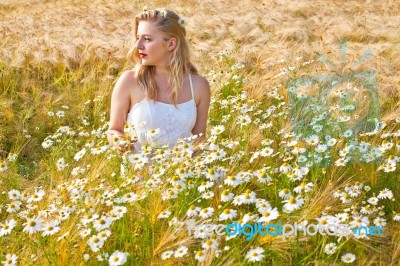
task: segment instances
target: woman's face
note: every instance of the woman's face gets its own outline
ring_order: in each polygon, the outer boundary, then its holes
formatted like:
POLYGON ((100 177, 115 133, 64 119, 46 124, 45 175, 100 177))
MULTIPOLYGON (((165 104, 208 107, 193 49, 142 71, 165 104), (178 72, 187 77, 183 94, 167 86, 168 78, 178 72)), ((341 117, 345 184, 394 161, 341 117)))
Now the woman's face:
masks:
POLYGON ((140 21, 138 25, 137 36, 137 47, 141 61, 142 65, 159 65, 164 66, 168 65, 170 50, 171 52, 171 46, 169 47, 167 46, 171 44, 171 40, 167 41, 163 39, 164 35, 155 27, 153 22, 147 21, 140 21))

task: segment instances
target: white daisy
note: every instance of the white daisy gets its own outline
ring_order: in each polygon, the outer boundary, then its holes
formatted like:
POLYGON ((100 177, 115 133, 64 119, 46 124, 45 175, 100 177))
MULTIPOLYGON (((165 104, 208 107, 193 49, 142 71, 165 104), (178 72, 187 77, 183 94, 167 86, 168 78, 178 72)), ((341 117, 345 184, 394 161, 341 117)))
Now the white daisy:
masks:
POLYGON ((196 207, 193 205, 191 205, 186 213, 186 214, 188 217, 192 217, 198 214, 201 210, 201 208, 200 207, 196 207))
POLYGON ((127 256, 130 254, 126 252, 121 252, 117 250, 109 257, 108 261, 110 266, 112 266, 123 265, 127 260, 127 256))
POLYGON ((330 255, 334 254, 337 250, 337 245, 334 243, 328 243, 327 245, 326 243, 324 250, 326 254, 330 255))
POLYGON ((391 199, 393 198, 393 194, 392 191, 386 188, 384 190, 380 191, 379 195, 376 197, 380 199, 386 199, 384 198, 391 199))
POLYGON ((232 200, 234 196, 234 194, 229 191, 230 190, 224 189, 221 194, 221 200, 222 202, 226 202, 232 200))
POLYGON ((167 210, 165 210, 161 212, 157 217, 159 219, 163 219, 167 218, 171 215, 171 211, 167 210))
POLYGON ((354 254, 350 253, 347 253, 341 256, 341 258, 342 262, 346 263, 350 263, 354 262, 356 258, 354 254))
POLYGON ((178 247, 176 251, 174 253, 174 257, 177 258, 182 257, 187 254, 188 249, 187 247, 182 245, 183 246, 178 247))
POLYGON ((205 249, 203 250, 216 249, 218 248, 218 242, 214 239, 211 238, 206 240, 202 243, 202 247, 205 249))
POLYGON ((393 218, 394 221, 400 221, 400 213, 394 213, 393 218))
POLYGON ((167 17, 167 12, 168 12, 166 8, 160 8, 159 11, 161 15, 161 16, 166 17, 167 17))
POLYGON ((290 189, 284 188, 286 189, 283 189, 278 193, 279 197, 283 198, 281 199, 285 199, 285 200, 290 198, 291 196, 292 198, 292 195, 290 191, 288 190, 290 189))
POLYGON ((279 215, 279 213, 276 207, 272 209, 272 208, 269 209, 264 211, 262 214, 262 215, 258 220, 258 222, 265 223, 267 223, 271 221, 276 219, 279 215))
POLYGON ((199 215, 201 218, 206 219, 210 217, 214 214, 214 209, 211 207, 206 207, 208 208, 203 208, 199 213, 199 215))
POLYGON ((178 22, 181 27, 185 27, 187 24, 187 18, 182 16, 180 16, 178 20, 178 22))
POLYGON ((97 235, 93 235, 93 236, 89 238, 88 243, 88 244, 93 252, 96 252, 100 250, 100 249, 104 244, 104 242, 105 240, 97 235))
POLYGON ((226 209, 221 213, 219 217, 219 221, 222 221, 230 219, 231 220, 237 216, 237 210, 232 209, 228 208, 226 209))
POLYGON ((164 251, 161 255, 162 260, 165 260, 170 258, 174 253, 174 251, 170 250, 166 250, 168 251, 164 251))
POLYGON ((45 195, 45 191, 42 189, 35 189, 35 193, 26 201, 29 203, 34 202, 38 202, 42 200, 44 195, 45 195))
POLYGON ((25 226, 23 230, 23 232, 30 234, 37 232, 41 229, 42 223, 42 219, 39 217, 34 217, 32 218, 28 218, 26 222, 23 225, 25 226))
POLYGON ((245 257, 248 261, 252 262, 261 261, 265 255, 262 253, 264 253, 264 249, 260 247, 255 247, 257 248, 250 249, 247 253, 245 257))
POLYGON ((60 227, 57 225, 59 224, 58 221, 54 220, 49 222, 48 222, 44 224, 43 225, 41 229, 43 232, 42 231, 42 236, 53 235, 58 232, 60 231, 60 227))
POLYGON ((102 215, 100 218, 93 220, 93 226, 97 231, 101 231, 105 229, 109 228, 112 223, 112 219, 109 217, 102 215))
POLYGON ((4 224, 0 222, 0 237, 10 234, 12 230, 16 225, 16 221, 14 219, 10 219, 10 220, 5 222, 4 224))
POLYGON ((201 262, 205 260, 206 256, 206 252, 204 250, 201 250, 197 251, 195 255, 195 259, 199 262, 201 262))
POLYGON ((7 208, 6 211, 10 213, 15 212, 19 210, 22 203, 19 201, 14 201, 6 205, 7 208))
POLYGON ((85 155, 87 151, 86 148, 81 149, 78 153, 75 154, 74 159, 74 160, 78 161, 85 155))
POLYGON ((6 254, 6 256, 5 260, 1 262, 4 266, 13 266, 17 265, 18 257, 17 255, 13 254, 6 254))
POLYGON ((304 199, 303 199, 299 196, 296 197, 296 198, 293 196, 283 202, 286 202, 283 207, 286 211, 291 212, 300 208, 304 203, 304 199))
POLYGON ((386 220, 384 218, 378 217, 374 219, 374 224, 377 226, 384 227, 386 224, 386 220))
POLYGON ((8 193, 9 198, 12 200, 19 200, 21 198, 21 194, 20 191, 16 190, 10 190, 8 193))

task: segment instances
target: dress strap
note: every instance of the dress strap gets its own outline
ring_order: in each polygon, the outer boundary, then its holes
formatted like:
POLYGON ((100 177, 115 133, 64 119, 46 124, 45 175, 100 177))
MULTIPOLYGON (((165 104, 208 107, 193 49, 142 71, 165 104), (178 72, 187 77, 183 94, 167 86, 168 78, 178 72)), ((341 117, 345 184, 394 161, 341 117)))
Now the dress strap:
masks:
POLYGON ((189 73, 190 87, 191 87, 192 99, 194 99, 193 87, 192 83, 191 74, 189 73))

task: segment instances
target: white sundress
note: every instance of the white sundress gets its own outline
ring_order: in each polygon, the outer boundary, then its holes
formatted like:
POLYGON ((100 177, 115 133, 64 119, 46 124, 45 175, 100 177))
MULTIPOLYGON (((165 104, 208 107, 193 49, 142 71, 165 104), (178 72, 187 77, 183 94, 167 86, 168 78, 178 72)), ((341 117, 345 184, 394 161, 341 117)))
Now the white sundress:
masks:
POLYGON ((171 147, 177 144, 180 138, 186 138, 192 136, 191 132, 196 122, 197 112, 196 103, 194 98, 192 80, 189 72, 189 78, 192 98, 188 101, 176 105, 155 101, 145 98, 132 106, 127 116, 127 126, 133 126, 135 131, 132 135, 136 135, 138 140, 135 144, 135 152, 141 152, 141 146, 148 141, 149 144, 161 147, 165 144, 167 144, 171 147), (156 134, 150 134, 156 130, 160 131, 156 134))

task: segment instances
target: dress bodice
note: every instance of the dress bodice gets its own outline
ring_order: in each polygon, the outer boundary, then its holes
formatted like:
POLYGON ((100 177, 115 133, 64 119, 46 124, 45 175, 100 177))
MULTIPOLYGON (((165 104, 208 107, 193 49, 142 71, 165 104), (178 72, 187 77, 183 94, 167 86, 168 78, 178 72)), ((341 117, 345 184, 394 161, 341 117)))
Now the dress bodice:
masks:
POLYGON ((197 115, 196 108, 196 103, 194 98, 192 80, 189 72, 189 78, 192 98, 188 101, 176 105, 155 101, 145 98, 132 106, 127 116, 127 122, 128 126, 133 126, 135 134, 138 140, 135 144, 135 150, 140 151, 143 144, 147 142, 152 145, 160 146, 167 144, 171 147, 177 144, 180 138, 186 138, 191 136, 191 132, 195 124, 197 115))

